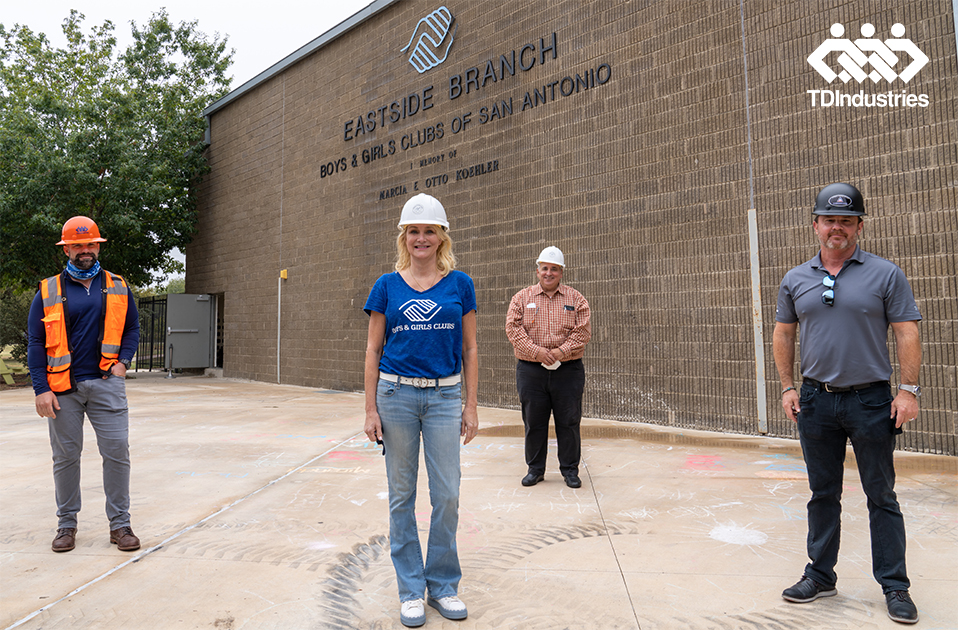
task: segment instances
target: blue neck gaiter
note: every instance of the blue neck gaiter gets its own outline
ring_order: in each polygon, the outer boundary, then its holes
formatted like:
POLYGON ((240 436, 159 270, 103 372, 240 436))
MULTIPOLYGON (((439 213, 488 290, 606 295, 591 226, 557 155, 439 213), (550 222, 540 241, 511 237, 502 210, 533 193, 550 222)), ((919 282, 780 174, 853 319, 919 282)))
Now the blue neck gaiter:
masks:
POLYGON ((68 261, 66 269, 67 273, 73 278, 77 280, 85 280, 95 277, 100 271, 100 264, 97 260, 89 270, 81 270, 74 265, 72 261, 68 261))

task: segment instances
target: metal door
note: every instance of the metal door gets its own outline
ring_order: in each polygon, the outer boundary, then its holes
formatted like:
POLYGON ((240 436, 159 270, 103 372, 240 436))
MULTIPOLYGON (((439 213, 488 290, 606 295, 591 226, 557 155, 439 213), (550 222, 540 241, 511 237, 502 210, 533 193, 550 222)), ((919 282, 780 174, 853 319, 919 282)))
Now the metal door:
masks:
POLYGON ((211 355, 212 301, 209 294, 169 294, 167 300, 166 369, 185 368, 206 368, 212 366, 211 355))

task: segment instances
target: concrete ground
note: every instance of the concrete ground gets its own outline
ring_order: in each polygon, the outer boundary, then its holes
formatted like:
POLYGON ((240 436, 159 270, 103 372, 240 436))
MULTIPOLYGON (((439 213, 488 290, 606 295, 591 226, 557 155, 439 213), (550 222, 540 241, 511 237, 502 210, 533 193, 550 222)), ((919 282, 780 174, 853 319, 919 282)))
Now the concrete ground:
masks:
MULTIPOLYGON (((133 527, 144 545, 139 552, 123 553, 109 543, 94 433, 89 429, 83 464, 83 508, 76 550, 58 555, 49 549, 57 525, 46 422, 36 416, 31 389, 0 391, 0 628, 141 629, 374 629, 401 628, 395 577, 388 553, 386 484, 382 454, 363 436, 363 396, 300 387, 140 372, 128 383, 133 461, 133 527)), ((844 493, 843 541, 837 596, 798 606, 781 600, 780 591, 800 578, 805 562, 807 479, 796 441, 676 430, 590 419, 583 422, 583 488, 572 491, 561 481, 553 454, 545 482, 528 489, 518 483, 525 472, 519 412, 482 408, 480 437, 462 450, 463 475, 458 543, 463 570, 460 594, 469 607, 469 619, 452 623, 427 606, 426 628, 492 629, 815 628, 898 628, 887 616, 881 589, 871 577, 866 503, 850 457, 844 493)), ((958 628, 958 459, 901 452, 898 456, 898 491, 908 530, 908 565, 921 628, 958 628)), ((428 528, 429 505, 423 470, 419 504, 421 532, 428 528)))

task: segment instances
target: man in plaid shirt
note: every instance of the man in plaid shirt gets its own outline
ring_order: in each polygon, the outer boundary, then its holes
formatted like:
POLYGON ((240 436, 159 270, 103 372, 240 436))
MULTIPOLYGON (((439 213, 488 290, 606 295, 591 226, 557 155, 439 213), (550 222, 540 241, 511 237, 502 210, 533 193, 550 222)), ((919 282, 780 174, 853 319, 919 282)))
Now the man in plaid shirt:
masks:
POLYGON ((549 415, 554 417, 560 472, 570 488, 581 488, 578 469, 581 453, 580 426, 585 375, 582 359, 585 347, 591 337, 590 310, 588 302, 578 291, 561 283, 565 264, 563 253, 556 247, 549 246, 543 250, 536 261, 538 283, 515 294, 510 303, 506 321, 506 334, 512 344, 517 360, 516 379, 525 430, 525 457, 529 473, 521 480, 522 486, 533 486, 544 479, 548 446, 549 415))

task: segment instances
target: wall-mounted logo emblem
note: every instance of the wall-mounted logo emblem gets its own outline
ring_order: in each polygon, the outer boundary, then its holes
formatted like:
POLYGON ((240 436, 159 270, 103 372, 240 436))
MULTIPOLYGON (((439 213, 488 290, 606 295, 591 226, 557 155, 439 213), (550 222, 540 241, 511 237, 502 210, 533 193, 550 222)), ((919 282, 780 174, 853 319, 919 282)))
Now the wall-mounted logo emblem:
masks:
POLYGON ((416 28, 407 45, 400 52, 405 52, 411 49, 408 60, 411 65, 421 74, 439 65, 445 61, 455 36, 458 27, 455 23, 455 19, 446 6, 441 6, 418 22, 416 28))
POLYGON ((841 38, 846 30, 842 24, 836 23, 830 27, 831 38, 824 41, 806 60, 829 84, 839 77, 845 84, 854 78, 859 84, 870 78, 875 84, 884 79, 890 83, 900 78, 906 84, 928 63, 928 58, 910 39, 904 38, 905 28, 901 23, 894 24, 891 29, 892 38, 883 41, 874 37, 875 27, 869 23, 863 24, 860 29, 862 37, 853 41, 841 38), (840 72, 835 72, 826 61, 834 52, 839 54, 834 60, 841 68, 840 72), (905 53, 910 59, 902 59, 896 52, 905 53), (871 72, 865 72, 868 65, 872 68, 871 72), (901 70, 897 68, 902 60, 901 70))
POLYGON ((413 299, 402 305, 399 309, 410 321, 417 322, 428 322, 440 311, 442 307, 432 300, 420 299, 413 299))

